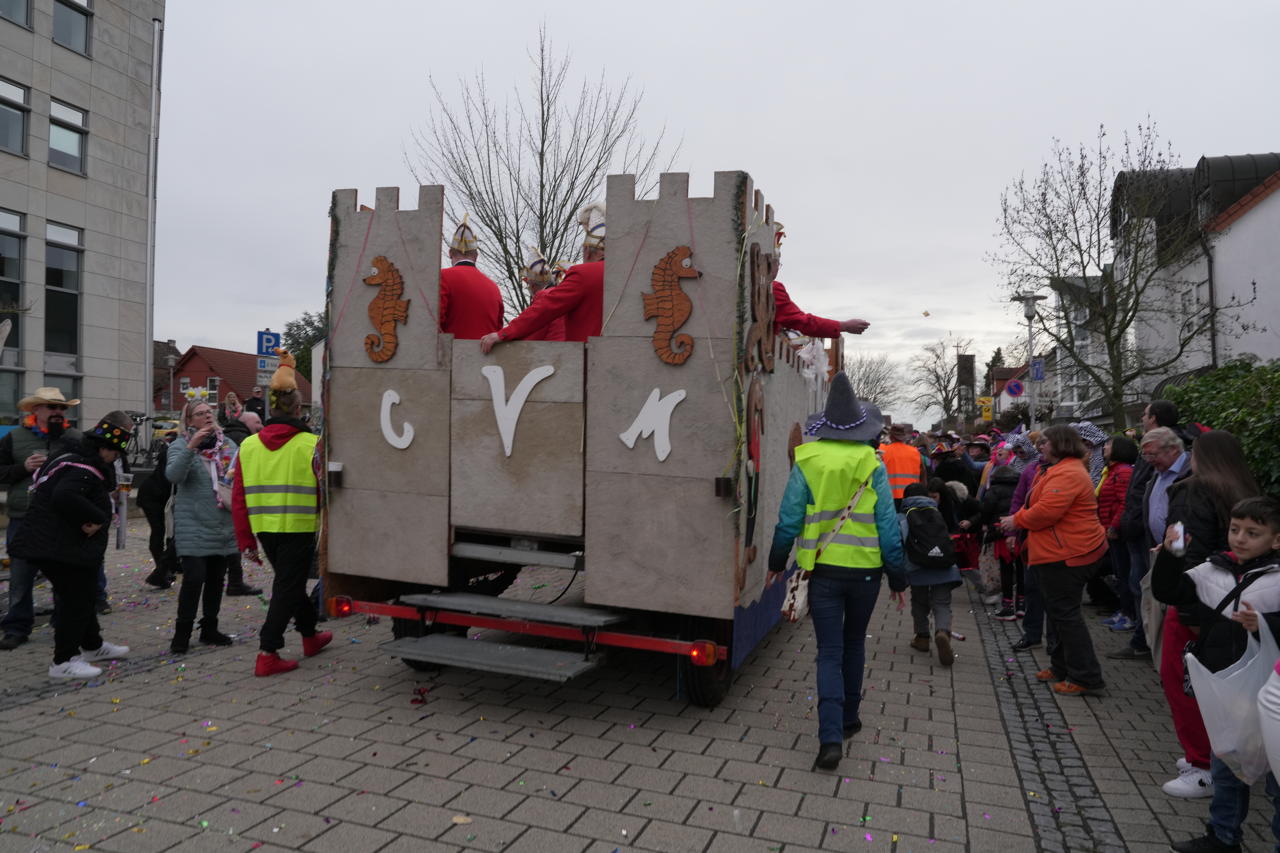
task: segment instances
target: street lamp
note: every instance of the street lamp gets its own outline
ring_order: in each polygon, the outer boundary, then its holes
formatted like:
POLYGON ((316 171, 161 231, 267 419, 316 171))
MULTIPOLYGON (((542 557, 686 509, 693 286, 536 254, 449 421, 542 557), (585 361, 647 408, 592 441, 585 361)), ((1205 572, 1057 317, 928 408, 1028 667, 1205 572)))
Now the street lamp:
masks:
POLYGON ((1037 385, 1031 380, 1032 364, 1034 357, 1034 345, 1033 322, 1036 316, 1036 303, 1048 297, 1028 291, 1024 292, 1019 291, 1010 297, 1010 301, 1021 302, 1023 306, 1023 313, 1027 323, 1028 348, 1027 353, 1027 385, 1030 391, 1029 412, 1029 429, 1036 430, 1037 398, 1037 385))
POLYGON ((174 380, 175 368, 177 359, 176 355, 171 352, 166 355, 166 359, 169 370, 169 407, 171 411, 175 410, 174 399, 174 380))

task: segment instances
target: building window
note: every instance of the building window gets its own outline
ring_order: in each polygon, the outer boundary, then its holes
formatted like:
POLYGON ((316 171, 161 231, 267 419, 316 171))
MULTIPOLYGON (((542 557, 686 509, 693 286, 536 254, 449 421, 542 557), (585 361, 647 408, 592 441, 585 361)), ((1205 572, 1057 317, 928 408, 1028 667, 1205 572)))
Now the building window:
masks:
POLYGON ((16 371, 0 370, 0 424, 7 425, 16 425, 19 421, 19 414, 17 410, 17 403, 20 398, 19 391, 21 386, 22 374, 16 371))
POLYGON ((30 28, 30 0, 0 0, 0 16, 21 26, 30 28))
POLYGON ((45 351, 77 355, 79 340, 79 297, 82 262, 82 232, 78 229, 49 222, 46 227, 46 262, 45 351))
POLYGON ((89 54, 91 12, 88 0, 79 3, 74 0, 54 0, 53 9, 53 42, 85 55, 89 54))
MULTIPOLYGON (((20 349, 23 250, 25 241, 22 214, 0 209, 0 322, 7 319, 12 323, 7 336, 0 344, 5 349, 20 349)), ((0 407, 4 403, 0 397, 0 407)))
POLYGON ((49 150, 49 164, 64 169, 81 174, 85 172, 84 164, 87 121, 87 113, 69 105, 53 100, 50 107, 49 150))
POLYGON ((26 153, 25 145, 27 134, 27 117, 29 113, 29 89, 4 79, 0 78, 0 149, 21 155, 26 153))
POLYGON ((181 377, 179 380, 179 392, 181 397, 185 398, 186 393, 191 387, 189 377, 181 377))
POLYGON ((218 397, 220 382, 220 378, 211 376, 206 379, 206 388, 208 392, 208 401, 210 405, 216 408, 218 404, 218 397))

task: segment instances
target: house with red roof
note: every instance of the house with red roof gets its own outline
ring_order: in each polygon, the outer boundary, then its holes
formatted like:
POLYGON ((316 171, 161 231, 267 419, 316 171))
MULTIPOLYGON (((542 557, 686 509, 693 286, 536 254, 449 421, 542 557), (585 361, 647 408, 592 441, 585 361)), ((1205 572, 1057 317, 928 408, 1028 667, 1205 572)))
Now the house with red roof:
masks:
MULTIPOLYGON (((208 388, 210 402, 222 403, 228 392, 234 392, 242 403, 251 396, 252 389, 258 385, 259 363, 260 356, 250 353, 196 345, 186 350, 174 364, 172 379, 178 409, 182 406, 188 388, 208 388)), ((304 407, 310 406, 312 398, 311 382, 299 373, 297 380, 304 407)), ((158 387, 154 401, 157 410, 170 410, 168 389, 158 387)))

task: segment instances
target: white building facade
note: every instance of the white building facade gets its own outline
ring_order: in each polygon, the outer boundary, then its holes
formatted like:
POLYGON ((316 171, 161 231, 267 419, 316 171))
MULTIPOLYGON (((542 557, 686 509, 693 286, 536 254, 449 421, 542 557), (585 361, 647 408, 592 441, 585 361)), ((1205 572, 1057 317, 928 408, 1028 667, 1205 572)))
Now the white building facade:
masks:
POLYGON ((0 424, 15 423, 17 400, 41 386, 56 386, 84 403, 72 414, 83 423, 113 409, 148 410, 150 397, 154 207, 154 144, 159 112, 158 59, 164 0, 0 0, 0 316, 14 322, 0 352, 0 424))

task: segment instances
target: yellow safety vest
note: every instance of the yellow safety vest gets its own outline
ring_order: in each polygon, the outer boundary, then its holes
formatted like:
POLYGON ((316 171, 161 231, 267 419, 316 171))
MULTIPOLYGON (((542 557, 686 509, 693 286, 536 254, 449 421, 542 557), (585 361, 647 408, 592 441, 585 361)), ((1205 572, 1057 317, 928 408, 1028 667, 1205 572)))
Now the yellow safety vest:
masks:
POLYGON ((869 484, 839 530, 830 540, 821 556, 822 564, 861 569, 882 567, 882 561, 877 527, 875 521, 876 492, 869 481, 881 463, 869 445, 857 442, 823 440, 800 445, 795 450, 795 460, 813 493, 813 502, 807 506, 805 519, 797 546, 797 563, 803 570, 813 570, 819 543, 833 528, 861 484, 866 480, 869 484))
POLYGON ((300 432, 278 449, 269 451, 256 433, 245 440, 239 450, 239 463, 251 528, 254 533, 304 533, 317 531, 317 481, 311 464, 319 436, 306 432, 300 432))

